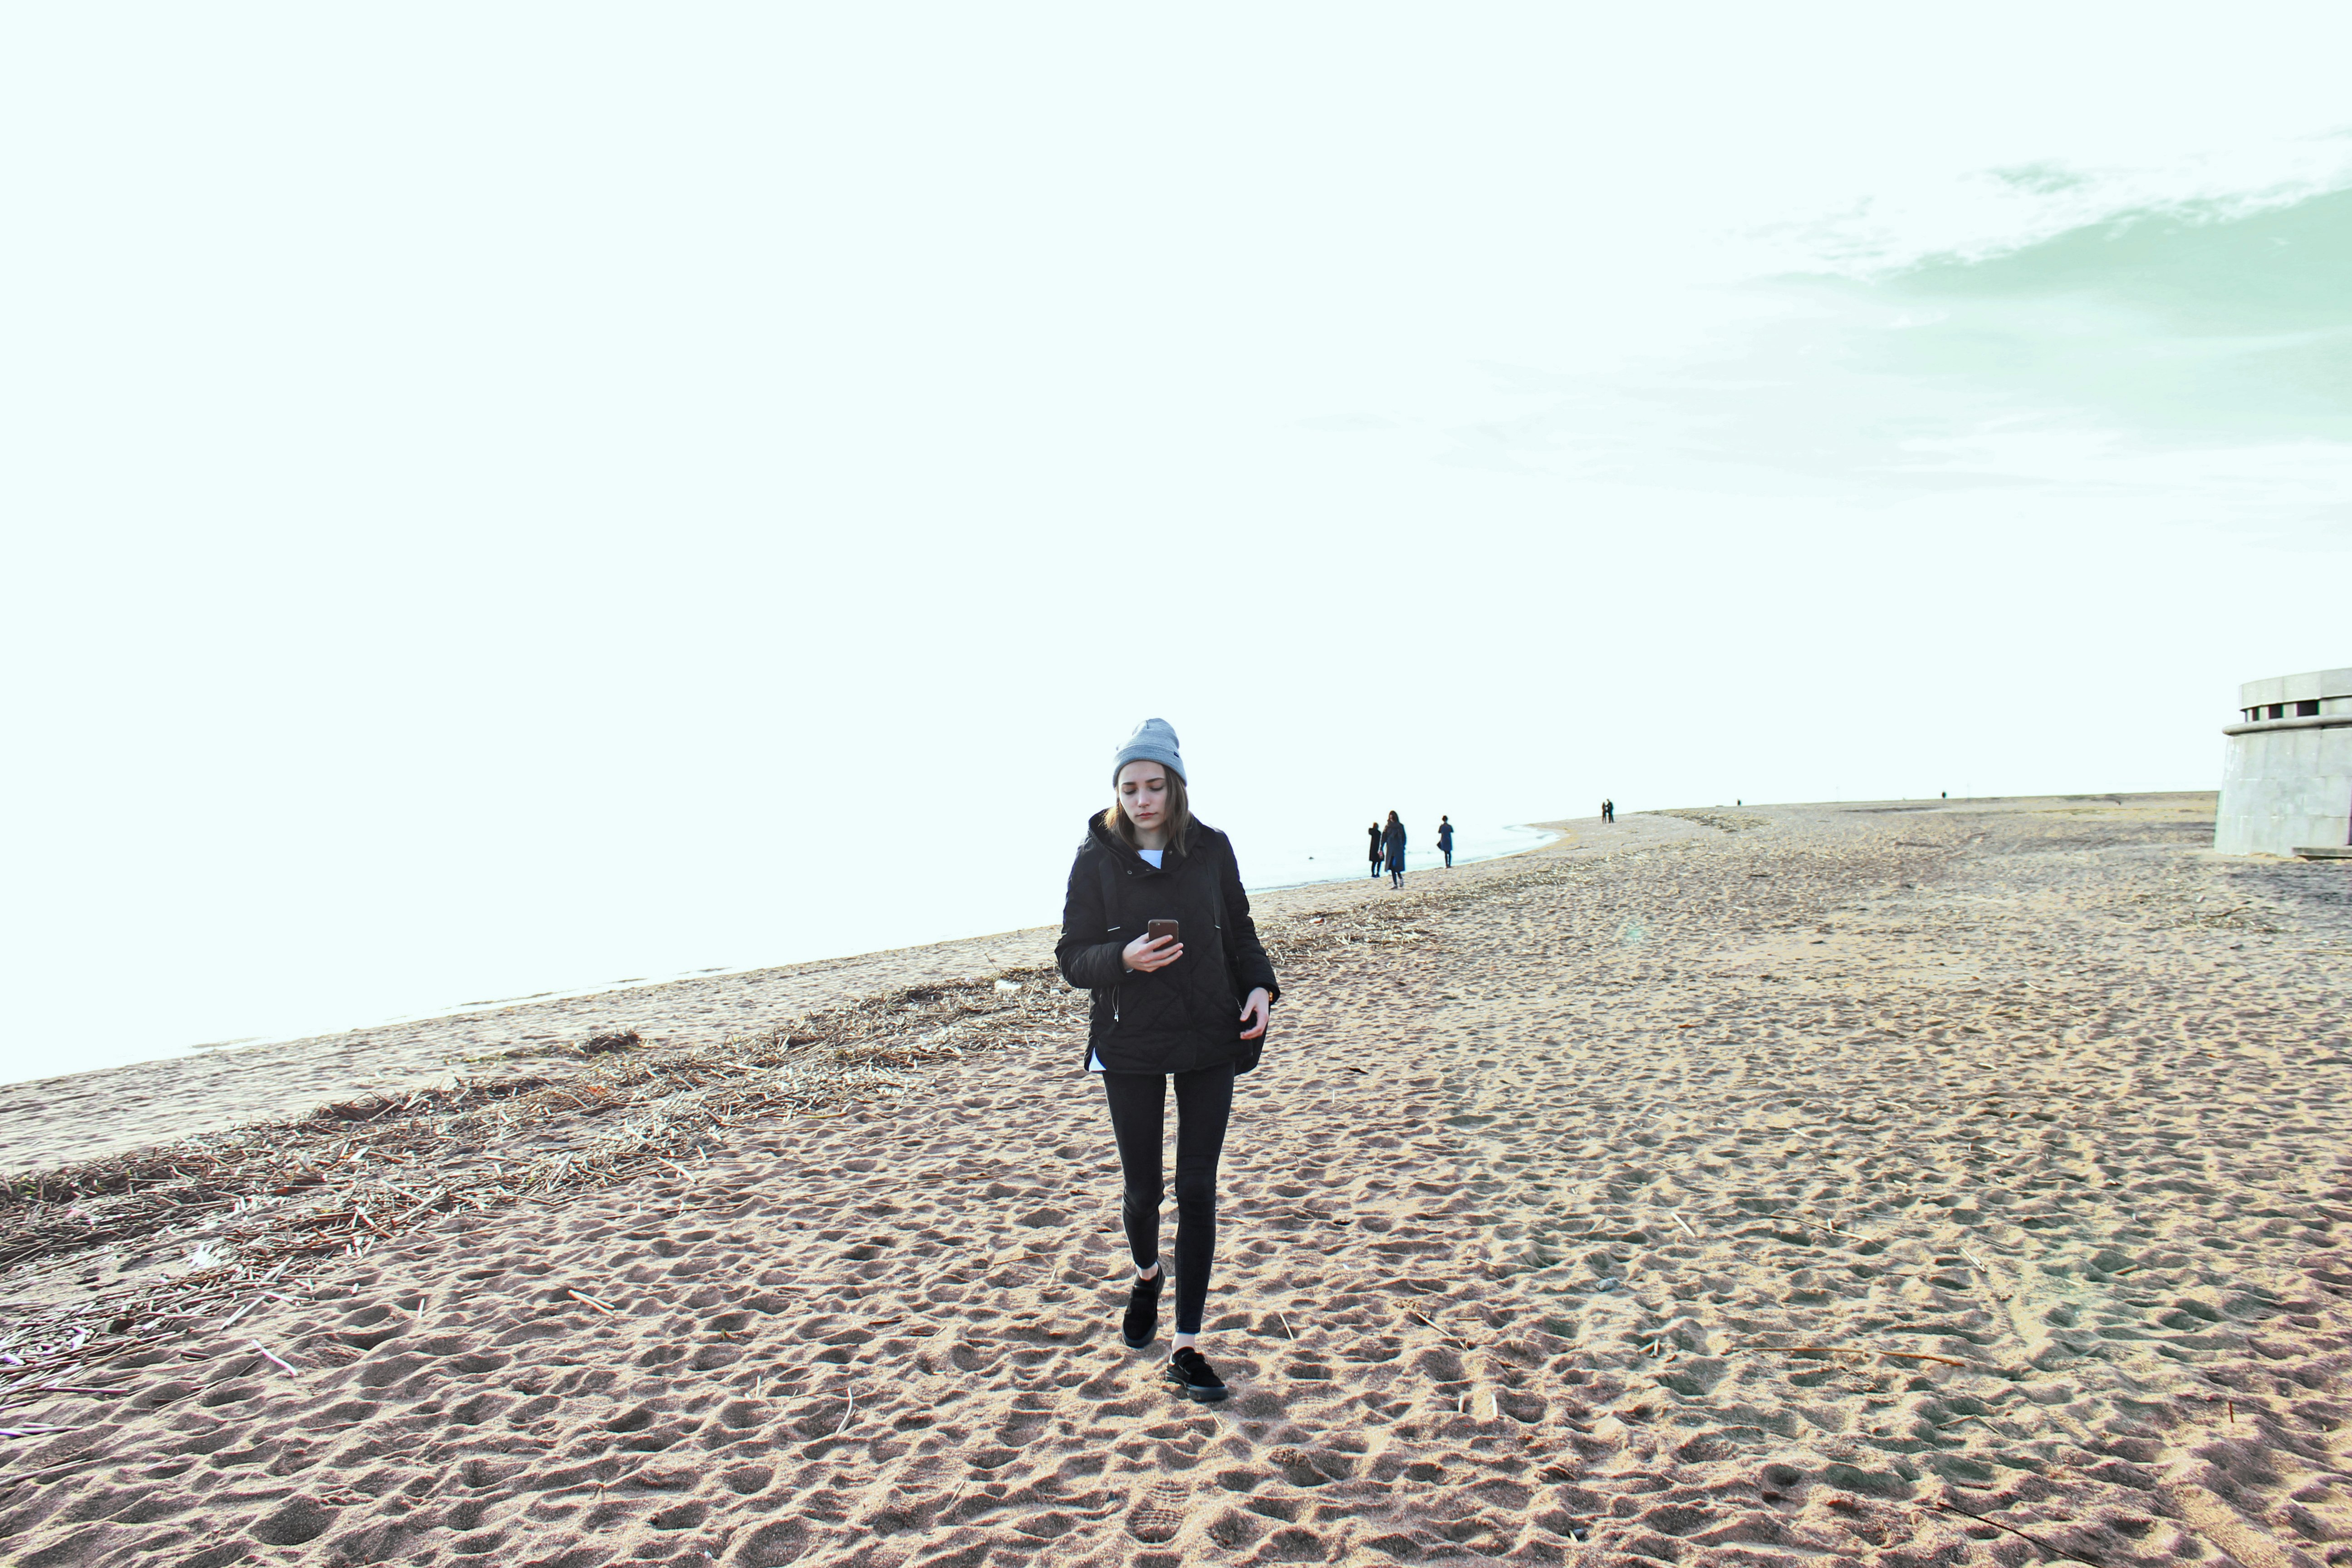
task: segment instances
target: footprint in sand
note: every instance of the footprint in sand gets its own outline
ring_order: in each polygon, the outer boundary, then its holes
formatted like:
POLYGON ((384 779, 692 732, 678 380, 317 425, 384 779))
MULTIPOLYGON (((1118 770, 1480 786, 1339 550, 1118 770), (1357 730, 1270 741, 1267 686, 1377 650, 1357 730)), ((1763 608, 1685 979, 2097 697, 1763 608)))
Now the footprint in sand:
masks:
POLYGON ((1189 1489, 1181 1483, 1164 1482, 1156 1484, 1128 1515, 1127 1529, 1139 1541, 1152 1545, 1172 1540, 1183 1524, 1189 1504, 1189 1489))

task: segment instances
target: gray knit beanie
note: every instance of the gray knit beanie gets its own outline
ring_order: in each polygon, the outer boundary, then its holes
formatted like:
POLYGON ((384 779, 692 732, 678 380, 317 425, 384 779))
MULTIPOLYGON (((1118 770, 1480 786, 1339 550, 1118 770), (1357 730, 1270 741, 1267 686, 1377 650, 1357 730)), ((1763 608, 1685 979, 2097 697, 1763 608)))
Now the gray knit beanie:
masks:
POLYGON ((1117 783, 1118 773, 1129 763, 1139 760, 1157 761, 1166 765, 1189 785, 1175 731, 1163 719, 1150 718, 1140 722, 1116 755, 1113 765, 1113 784, 1117 783))

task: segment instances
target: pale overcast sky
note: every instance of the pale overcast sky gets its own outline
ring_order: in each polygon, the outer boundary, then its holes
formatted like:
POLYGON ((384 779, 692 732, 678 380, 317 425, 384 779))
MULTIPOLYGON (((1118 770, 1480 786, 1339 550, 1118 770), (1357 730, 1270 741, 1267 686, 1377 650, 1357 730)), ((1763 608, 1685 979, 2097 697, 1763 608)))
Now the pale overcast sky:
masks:
POLYGON ((1643 805, 2212 785, 2237 681, 2352 661, 2330 593, 2352 557, 2352 227, 2343 6, 1606 8, 1089 7, 18 7, 0 26, 0 511, 7 522, 7 1077, 696 967, 768 963, 1048 921, 1111 746, 1146 713, 1177 725, 1203 813, 1270 861, 1351 846, 1374 811, 1494 826, 1643 805))

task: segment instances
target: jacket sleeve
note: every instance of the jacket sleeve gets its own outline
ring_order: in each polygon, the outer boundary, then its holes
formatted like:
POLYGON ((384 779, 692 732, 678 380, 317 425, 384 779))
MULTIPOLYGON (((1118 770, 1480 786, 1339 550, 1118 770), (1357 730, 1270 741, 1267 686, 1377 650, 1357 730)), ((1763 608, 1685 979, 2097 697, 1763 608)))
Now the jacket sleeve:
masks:
POLYGON ((1090 989, 1117 984, 1125 974, 1122 942, 1096 941, 1108 929, 1097 880, 1088 861, 1088 847, 1082 847, 1074 860, 1066 890, 1062 935, 1055 949, 1058 966, 1065 980, 1075 988, 1090 989))
POLYGON ((1226 843, 1223 893, 1224 905, 1226 947, 1239 986, 1244 996, 1250 989, 1265 988, 1270 1002, 1279 997, 1280 988, 1272 965, 1256 931, 1229 839, 1226 843))

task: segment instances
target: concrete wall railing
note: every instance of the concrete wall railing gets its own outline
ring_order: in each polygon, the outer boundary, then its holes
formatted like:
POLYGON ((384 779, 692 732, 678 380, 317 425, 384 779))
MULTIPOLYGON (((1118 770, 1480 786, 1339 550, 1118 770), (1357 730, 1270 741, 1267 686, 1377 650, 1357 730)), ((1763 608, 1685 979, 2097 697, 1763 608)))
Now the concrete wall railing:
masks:
POLYGON ((2242 719, 2248 722, 2352 713, 2352 668, 2273 678, 2242 685, 2240 710, 2242 719))

